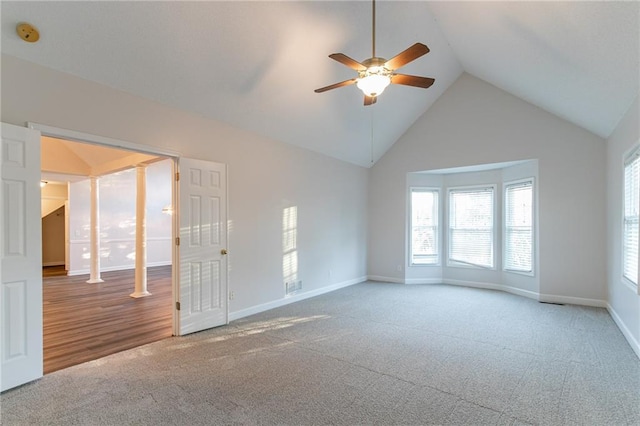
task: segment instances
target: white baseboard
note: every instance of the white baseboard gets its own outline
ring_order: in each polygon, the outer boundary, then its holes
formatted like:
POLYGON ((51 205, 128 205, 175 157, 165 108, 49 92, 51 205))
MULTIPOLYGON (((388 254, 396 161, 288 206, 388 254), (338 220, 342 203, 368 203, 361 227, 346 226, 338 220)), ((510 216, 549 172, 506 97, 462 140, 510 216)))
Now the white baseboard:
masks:
POLYGON ((396 283, 400 284, 404 284, 405 283, 404 279, 400 278, 389 277, 373 275, 369 275, 368 277, 367 275, 367 280, 379 282, 396 283))
MULTIPOLYGON (((128 270, 135 269, 135 265, 120 265, 122 266, 101 267, 99 272, 108 272, 115 271, 128 270)), ((90 274, 90 269, 83 269, 79 270, 73 270, 68 271, 67 275, 70 276, 85 275, 90 274)), ((172 265, 172 261, 161 261, 157 262, 150 262, 146 264, 147 268, 159 266, 167 266, 172 265)))
POLYGON ((441 282, 445 284, 460 286, 476 288, 495 290, 504 290, 503 286, 497 284, 482 282, 459 280, 445 278, 441 282))
POLYGON ((564 296, 544 294, 540 294, 535 292, 514 287, 490 283, 468 281, 445 279, 444 278, 443 283, 448 284, 503 291, 529 298, 542 302, 578 305, 607 308, 607 302, 603 300, 564 296))
POLYGON ((422 278, 402 279, 380 276, 369 276, 368 280, 375 281, 405 284, 444 284, 468 287, 494 290, 507 292, 543 302, 554 303, 571 304, 607 308, 607 302, 603 300, 573 297, 543 294, 510 286, 492 283, 450 279, 446 278, 442 279, 436 278, 422 278))
POLYGON ((276 300, 237 311, 229 313, 228 320, 229 322, 269 310, 283 306, 306 299, 334 291, 346 287, 363 282, 367 280, 366 275, 361 277, 334 284, 310 291, 289 296, 276 300))
POLYGON ((539 296, 538 293, 514 287, 492 283, 471 281, 435 278, 415 278, 403 280, 402 279, 379 276, 369 276, 368 279, 374 281, 397 283, 410 285, 425 284, 443 284, 477 288, 502 291, 537 300, 539 300, 539 296))
POLYGON ((404 284, 410 285, 431 284, 443 284, 443 283, 442 279, 438 278, 409 278, 411 279, 406 279, 404 280, 404 284))
POLYGON ((510 286, 492 283, 450 279, 426 278, 402 279, 379 276, 368 276, 369 280, 376 281, 405 284, 444 284, 468 287, 494 290, 507 292, 543 302, 580 305, 607 308, 607 302, 603 300, 574 297, 563 296, 543 294, 510 286))
POLYGON ((640 357, 640 342, 637 341, 621 318, 608 302, 606 307, 609 313, 627 341, 639 359, 640 357))
POLYGON ((510 293, 536 300, 538 300, 538 293, 531 291, 522 289, 515 287, 510 286, 491 283, 458 280, 448 279, 444 279, 442 282, 446 284, 463 286, 476 288, 480 288, 501 291, 510 293))
POLYGON ((539 294, 538 300, 541 302, 551 303, 570 304, 586 306, 599 307, 606 308, 608 304, 604 300, 575 297, 564 296, 544 294, 539 294))
POLYGON ((502 286, 503 291, 509 292, 509 293, 525 297, 536 300, 538 300, 538 293, 531 291, 518 288, 510 286, 502 286))
POLYGON ((79 270, 73 271, 69 270, 68 272, 67 270, 67 275, 70 276, 85 275, 90 273, 89 271, 79 270))

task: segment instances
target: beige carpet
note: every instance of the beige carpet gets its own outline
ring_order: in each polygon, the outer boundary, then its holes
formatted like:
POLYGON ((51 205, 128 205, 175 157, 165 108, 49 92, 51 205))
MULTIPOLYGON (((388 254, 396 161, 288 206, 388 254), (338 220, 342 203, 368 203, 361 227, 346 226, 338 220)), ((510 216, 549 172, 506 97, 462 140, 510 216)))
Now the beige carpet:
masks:
POLYGON ((161 425, 287 424, 292 425, 420 424, 511 425, 531 424, 640 425, 640 363, 605 309, 543 304, 507 293, 439 285, 419 286, 373 283, 364 283, 235 322, 231 325, 181 338, 172 338, 57 372, 1 396, 2 424, 161 425))

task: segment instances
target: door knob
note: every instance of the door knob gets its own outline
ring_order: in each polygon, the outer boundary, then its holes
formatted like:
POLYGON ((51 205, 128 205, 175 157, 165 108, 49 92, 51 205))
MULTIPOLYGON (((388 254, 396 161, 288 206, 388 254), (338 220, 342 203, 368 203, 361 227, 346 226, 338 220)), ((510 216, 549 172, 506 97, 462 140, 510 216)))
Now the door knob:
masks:
POLYGON ((227 249, 221 249, 220 253, 222 254, 220 255, 227 255, 228 253, 227 249))

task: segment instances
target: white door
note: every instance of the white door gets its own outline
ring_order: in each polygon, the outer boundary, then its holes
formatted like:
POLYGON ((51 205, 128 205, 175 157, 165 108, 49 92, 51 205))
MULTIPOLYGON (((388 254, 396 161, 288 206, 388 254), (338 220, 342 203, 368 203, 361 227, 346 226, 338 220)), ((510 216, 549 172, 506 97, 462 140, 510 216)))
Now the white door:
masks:
POLYGON ((179 162, 180 173, 179 178, 179 283, 177 300, 179 300, 178 331, 182 335, 226 324, 228 320, 227 303, 227 260, 226 255, 227 233, 226 165, 200 160, 181 158, 179 162))
POLYGON ((25 128, 2 123, 2 138, 0 156, 2 187, 0 194, 0 239, 2 243, 1 253, 0 324, 0 379, 2 392, 43 376, 42 276, 40 173, 40 132, 25 128))

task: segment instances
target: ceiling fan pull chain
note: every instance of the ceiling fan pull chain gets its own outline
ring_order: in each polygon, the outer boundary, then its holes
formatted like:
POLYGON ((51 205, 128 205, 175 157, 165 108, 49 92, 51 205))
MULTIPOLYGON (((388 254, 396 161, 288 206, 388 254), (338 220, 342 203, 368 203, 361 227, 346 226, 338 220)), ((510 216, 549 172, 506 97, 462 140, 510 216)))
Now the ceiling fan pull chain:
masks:
POLYGON ((374 112, 375 108, 371 108, 371 165, 375 164, 374 163, 374 112))

